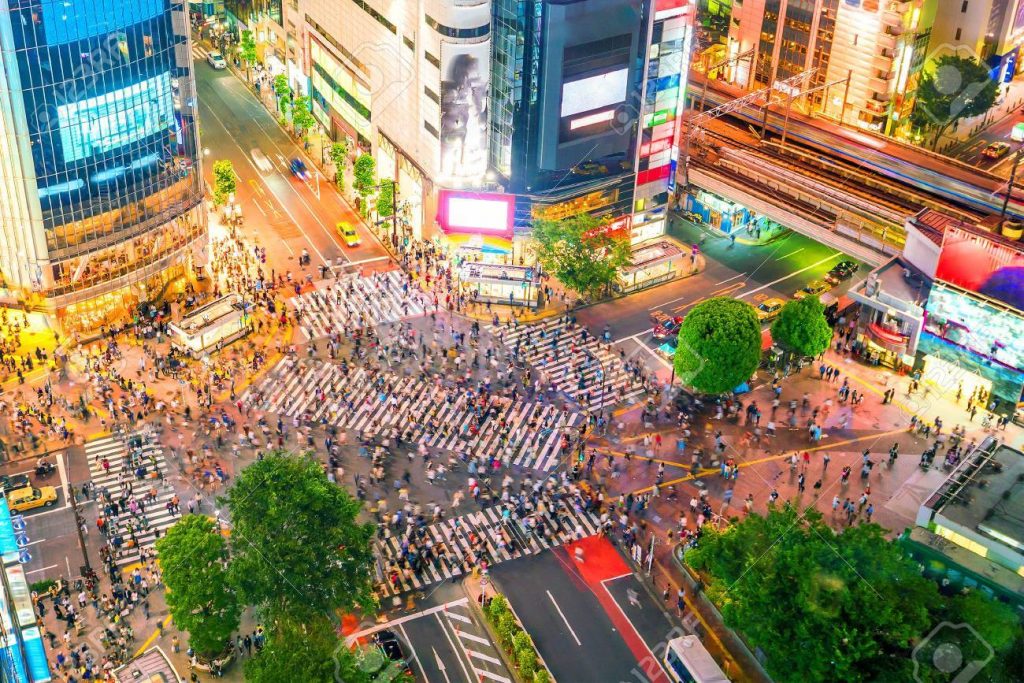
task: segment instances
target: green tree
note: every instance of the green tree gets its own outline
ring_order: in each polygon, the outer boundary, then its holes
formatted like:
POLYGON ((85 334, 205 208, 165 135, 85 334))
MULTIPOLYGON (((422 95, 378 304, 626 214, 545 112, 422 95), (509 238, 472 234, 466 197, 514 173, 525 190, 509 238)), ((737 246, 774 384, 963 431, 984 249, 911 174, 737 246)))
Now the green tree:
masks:
POLYGON ((750 379, 760 363, 761 353, 761 330, 753 307, 742 301, 726 297, 715 297, 695 306, 685 318, 680 328, 674 360, 675 371, 682 381, 698 391, 713 394, 732 390, 750 379))
POLYGON ((328 153, 330 158, 336 169, 336 183, 339 189, 344 190, 345 172, 348 168, 349 158, 348 160, 349 147, 346 141, 333 142, 328 153))
POLYGON ((273 88, 278 101, 278 107, 282 115, 286 113, 290 102, 290 98, 292 93, 292 89, 288 82, 288 77, 284 74, 278 74, 272 81, 273 88))
POLYGON ((232 522, 230 575, 244 602, 275 615, 331 614, 338 609, 373 609, 372 586, 373 554, 371 548, 374 526, 357 520, 361 504, 344 489, 329 481, 319 463, 305 456, 276 452, 245 468, 237 477, 225 500, 232 522))
POLYGON ((292 123, 297 132, 304 132, 312 129, 316 121, 310 110, 311 104, 310 98, 306 96, 300 96, 295 99, 292 110, 292 123))
POLYGON ((533 247, 540 264, 568 288, 583 295, 595 295, 611 287, 620 268, 626 266, 630 259, 630 247, 628 239, 610 234, 605 229, 611 218, 600 219, 585 213, 560 220, 535 219, 532 224, 533 247))
POLYGON ((252 31, 245 30, 241 32, 240 43, 240 57, 246 63, 247 73, 247 79, 250 78, 250 70, 252 65, 256 63, 258 58, 256 42, 252 31))
POLYGON ((213 198, 215 206, 220 206, 227 202, 229 197, 237 191, 237 176, 230 160, 219 160, 214 162, 212 170, 214 179, 213 198))
POLYGON ((376 167, 374 158, 369 154, 363 153, 356 160, 353 169, 353 187, 360 197, 366 198, 372 194, 376 185, 376 167))
POLYGON ((994 105, 999 89, 999 84, 991 78, 988 66, 974 58, 952 54, 940 57, 925 69, 917 89, 914 122, 925 127, 933 135, 932 148, 936 148, 944 133, 962 119, 967 119, 985 114, 994 105))
POLYGON ((751 643, 768 654, 767 672, 777 681, 881 681, 912 680, 911 642, 931 629, 940 600, 936 585, 919 574, 915 563, 904 556, 900 547, 886 539, 885 530, 874 524, 860 524, 837 535, 814 508, 802 512, 787 503, 763 516, 753 514, 722 531, 709 529, 697 547, 687 552, 685 561, 704 575, 708 583, 707 595, 720 606, 727 624, 744 632, 751 643))
POLYGON ((803 299, 788 301, 779 312, 779 314, 771 326, 772 339, 783 347, 800 355, 814 357, 825 351, 831 342, 832 333, 824 314, 825 307, 817 296, 810 296, 803 299))
POLYGON ((166 602, 177 627, 188 632, 190 645, 199 653, 209 656, 219 654, 239 625, 240 610, 235 591, 229 586, 226 568, 227 556, 227 544, 211 520, 205 516, 190 515, 179 520, 156 544, 165 583, 167 587, 166 602))
POLYGON ((385 178, 380 180, 380 187, 377 202, 377 212, 380 217, 391 217, 395 210, 394 193, 394 180, 385 178))

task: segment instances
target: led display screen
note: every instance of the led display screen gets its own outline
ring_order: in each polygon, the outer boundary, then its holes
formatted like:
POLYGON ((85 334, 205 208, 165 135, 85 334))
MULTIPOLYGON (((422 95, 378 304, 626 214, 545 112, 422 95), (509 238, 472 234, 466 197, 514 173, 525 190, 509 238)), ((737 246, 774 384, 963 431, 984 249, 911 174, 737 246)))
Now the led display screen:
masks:
POLYGON ((439 194, 439 222, 446 233, 467 233, 511 237, 514 217, 514 195, 494 193, 478 193, 441 190, 439 194))
POLYGON ((1008 246, 950 226, 945 230, 943 245, 938 262, 935 277, 966 289, 1005 303, 1024 312, 1024 254, 1008 246))
POLYGON ((160 15, 167 8, 167 0, 131 0, 131 2, 115 2, 111 0, 41 0, 42 20, 46 41, 50 44, 60 44, 76 41, 93 36, 120 31, 124 28, 160 15))
POLYGON ((569 82, 563 83, 561 107, 561 117, 565 117, 594 110, 623 102, 626 98, 629 72, 628 67, 569 82))
POLYGON ((58 107, 58 115, 64 160, 68 163, 113 150, 162 131, 174 125, 174 113, 170 74, 165 73, 119 90, 58 107))

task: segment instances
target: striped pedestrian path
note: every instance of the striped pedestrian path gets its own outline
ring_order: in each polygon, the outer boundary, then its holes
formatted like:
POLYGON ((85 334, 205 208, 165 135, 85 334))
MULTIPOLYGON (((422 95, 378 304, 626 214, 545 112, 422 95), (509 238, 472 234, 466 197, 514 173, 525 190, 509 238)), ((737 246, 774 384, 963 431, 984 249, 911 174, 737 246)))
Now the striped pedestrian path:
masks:
POLYGON ((562 317, 534 324, 513 327, 489 325, 487 330, 500 338, 503 345, 510 350, 518 363, 525 363, 541 373, 545 383, 551 383, 581 407, 596 412, 624 402, 632 403, 642 399, 646 392, 639 380, 635 380, 625 369, 623 361, 596 337, 580 326, 562 317))
POLYGON ((315 289, 288 300, 300 317, 299 326, 310 340, 327 336, 333 331, 374 326, 391 323, 425 314, 435 310, 432 299, 416 287, 408 283, 408 276, 398 269, 366 276, 350 275, 334 280, 324 280, 317 283, 315 289))
POLYGON ((461 576, 471 571, 474 539, 479 539, 477 547, 481 548, 489 565, 534 555, 548 549, 595 534, 599 531, 599 520, 592 513, 563 506, 556 526, 548 516, 545 523, 552 528, 545 536, 526 531, 522 522, 513 512, 506 521, 502 519, 502 505, 492 507, 432 523, 425 528, 426 537, 431 543, 434 550, 445 549, 447 559, 422 560, 419 573, 403 571, 403 539, 395 535, 375 541, 375 551, 379 561, 379 592, 385 597, 423 588, 450 578, 461 576))
POLYGON ((122 436, 107 436, 85 443, 85 450, 93 484, 98 495, 104 488, 110 493, 115 503, 121 498, 121 484, 118 478, 122 472, 133 485, 132 499, 144 502, 144 512, 134 515, 127 511, 119 515, 116 524, 108 526, 107 539, 113 539, 115 532, 121 536, 123 544, 116 558, 117 566, 122 567, 141 561, 141 548, 153 548, 158 537, 163 537, 163 531, 175 524, 179 517, 168 512, 167 504, 175 494, 167 479, 167 466, 161 444, 147 440, 145 436, 137 435, 140 440, 141 447, 130 449, 122 436), (157 491, 156 500, 145 500, 150 490, 155 487, 157 491), (143 477, 139 479, 137 469, 140 464, 146 468, 143 477), (110 468, 102 467, 105 461, 110 468))
POLYGON ((477 407, 467 392, 395 373, 389 373, 372 379, 364 368, 343 369, 340 365, 313 359, 296 362, 285 358, 259 383, 244 394, 243 399, 258 410, 290 417, 303 417, 369 435, 386 434, 394 430, 411 431, 411 441, 445 451, 487 456, 500 455, 513 465, 548 471, 559 464, 563 439, 585 422, 583 414, 537 401, 496 397, 480 427, 474 426, 477 407))

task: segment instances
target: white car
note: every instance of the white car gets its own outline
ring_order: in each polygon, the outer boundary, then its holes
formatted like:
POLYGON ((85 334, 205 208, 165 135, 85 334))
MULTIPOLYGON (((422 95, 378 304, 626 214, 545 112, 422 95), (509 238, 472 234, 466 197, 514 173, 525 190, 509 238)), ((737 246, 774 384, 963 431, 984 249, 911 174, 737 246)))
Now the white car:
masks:
POLYGON ((253 163, 260 172, 266 173, 270 172, 273 168, 272 162, 269 159, 259 148, 253 148, 250 153, 253 163))
POLYGON ((220 52, 216 51, 210 51, 207 56, 207 61, 210 66, 217 70, 224 69, 227 67, 226 61, 220 52))

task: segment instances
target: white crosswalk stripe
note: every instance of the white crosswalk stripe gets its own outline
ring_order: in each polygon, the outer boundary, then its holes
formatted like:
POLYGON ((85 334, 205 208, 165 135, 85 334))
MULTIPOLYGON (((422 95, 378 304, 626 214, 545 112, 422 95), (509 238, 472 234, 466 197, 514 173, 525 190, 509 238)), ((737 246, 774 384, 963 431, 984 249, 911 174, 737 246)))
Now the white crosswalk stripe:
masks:
POLYGON ((300 326, 309 338, 320 338, 345 327, 357 328, 395 322, 427 313, 435 310, 432 299, 418 289, 408 283, 408 276, 399 270, 393 270, 382 273, 376 273, 367 277, 348 276, 334 280, 324 280, 317 283, 314 290, 291 299, 290 303, 300 314, 300 326))
POLYGON ((556 522, 549 517, 546 525, 549 530, 543 537, 536 531, 528 532, 513 512, 508 519, 503 519, 501 506, 494 506, 453 518, 436 522, 426 527, 423 547, 428 539, 433 549, 434 559, 422 559, 419 563, 420 571, 405 571, 403 538, 393 535, 376 541, 375 550, 380 563, 379 590, 385 597, 424 587, 471 571, 474 539, 479 539, 478 547, 490 566, 510 560, 532 555, 568 542, 596 534, 599 528, 599 521, 592 513, 565 507, 556 522))
POLYGON ((192 52, 195 59, 198 60, 205 61, 208 55, 208 50, 201 46, 193 42, 192 47, 192 52))
POLYGON ((142 437, 141 451, 134 461, 129 458, 130 450, 121 437, 109 436, 85 443, 85 450, 92 479, 97 494, 104 488, 109 491, 116 504, 121 496, 121 485, 118 478, 122 470, 133 485, 133 500, 144 501, 144 513, 134 517, 128 510, 119 515, 116 525, 108 527, 107 537, 113 539, 115 532, 121 536, 123 543, 115 558, 117 565, 123 567, 141 560, 141 548, 151 548, 164 530, 172 526, 180 517, 167 511, 167 503, 174 497, 174 490, 166 480, 167 466, 160 443, 151 443, 142 437), (154 500, 144 500, 152 487, 158 492, 154 500), (140 465, 145 466, 145 474, 139 479, 136 469, 140 465), (103 466, 104 460, 110 466, 106 470, 103 466))
POLYGON ((309 415, 314 421, 330 423, 344 429, 376 434, 390 428, 411 431, 411 441, 450 452, 503 457, 512 465, 548 471, 558 465, 562 451, 563 437, 586 421, 580 413, 534 401, 496 398, 481 426, 475 427, 476 411, 482 409, 472 403, 466 392, 398 374, 384 374, 373 381, 363 368, 352 368, 346 373, 340 365, 317 360, 304 361, 298 366, 285 358, 257 386, 248 390, 243 398, 257 409, 289 417, 309 415))
POLYGON ((583 407, 595 411, 624 402, 640 400, 646 392, 641 382, 625 370, 622 360, 585 329, 560 317, 534 324, 515 327, 486 326, 490 332, 500 337, 504 346, 518 355, 519 359, 543 373, 545 382, 552 383, 562 392, 583 407))

